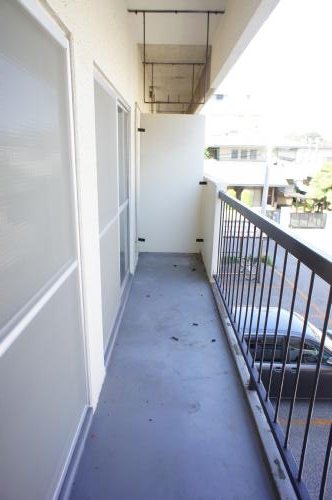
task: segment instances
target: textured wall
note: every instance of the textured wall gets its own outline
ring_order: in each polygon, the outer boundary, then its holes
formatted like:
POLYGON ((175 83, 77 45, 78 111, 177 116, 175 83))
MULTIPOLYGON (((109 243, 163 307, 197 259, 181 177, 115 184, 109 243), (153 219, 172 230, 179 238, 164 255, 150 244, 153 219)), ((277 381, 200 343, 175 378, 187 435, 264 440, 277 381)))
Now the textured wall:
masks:
POLYGON ((200 193, 201 187, 199 183, 203 175, 204 129, 204 117, 199 115, 154 115, 142 114, 141 119, 141 124, 147 131, 142 135, 141 150, 141 207, 139 221, 140 236, 146 238, 146 242, 141 244, 141 251, 164 252, 199 252, 200 244, 196 242, 196 238, 200 238, 199 210, 200 206, 200 193))
MULTIPOLYGON (((126 3, 121 0, 43 0, 43 3, 57 21, 68 32, 71 48, 71 60, 73 72, 73 90, 75 125, 80 231, 81 229, 83 292, 85 300, 85 321, 90 367, 90 382, 92 397, 92 404, 96 404, 104 375, 101 294, 98 225, 98 202, 96 162, 95 126, 94 103, 94 64, 98 67, 120 95, 131 108, 131 116, 132 146, 134 145, 134 104, 138 99, 138 78, 139 68, 137 47, 133 40, 129 29, 126 3)), ((132 148, 131 185, 134 186, 134 152, 132 148)), ((132 208, 135 201, 132 197, 132 208)))

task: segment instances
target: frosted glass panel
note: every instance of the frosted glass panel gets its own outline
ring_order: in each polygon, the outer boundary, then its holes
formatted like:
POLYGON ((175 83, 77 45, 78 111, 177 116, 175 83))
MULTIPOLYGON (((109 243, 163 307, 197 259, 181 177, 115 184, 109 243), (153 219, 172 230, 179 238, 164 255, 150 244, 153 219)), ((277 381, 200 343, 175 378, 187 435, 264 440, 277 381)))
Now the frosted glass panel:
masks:
POLYGON ((76 259, 71 184, 71 169, 69 145, 67 79, 65 51, 22 7, 12 0, 1 0, 0 31, 0 226, 0 329, 30 299, 67 264, 76 259))
POLYGON ((129 146, 128 141, 128 116, 127 112, 123 110, 119 105, 118 108, 118 141, 119 175, 119 200, 120 206, 127 200, 129 195, 128 188, 128 163, 129 157, 128 150, 129 146))
POLYGON ((0 366, 1 423, 0 484, 0 499, 50 499, 50 487, 58 477, 58 471, 62 470, 65 456, 69 453, 69 447, 86 403, 85 366, 84 361, 83 340, 80 321, 80 306, 78 298, 78 278, 76 270, 28 326, 26 330, 2 357, 0 366), (35 478, 38 470, 38 480, 35 478))
POLYGON ((116 130, 117 124, 117 114, 116 99, 106 92, 99 83, 95 81, 95 118, 96 138, 97 160, 98 188, 99 218, 99 230, 102 231, 107 224, 116 216, 118 208, 118 186, 117 163, 117 134, 116 130))
POLYGON ((119 220, 117 219, 105 233, 100 240, 100 252, 101 274, 102 298, 103 324, 104 347, 106 351, 110 336, 110 335, 118 309, 120 302, 120 281, 119 258, 119 220))

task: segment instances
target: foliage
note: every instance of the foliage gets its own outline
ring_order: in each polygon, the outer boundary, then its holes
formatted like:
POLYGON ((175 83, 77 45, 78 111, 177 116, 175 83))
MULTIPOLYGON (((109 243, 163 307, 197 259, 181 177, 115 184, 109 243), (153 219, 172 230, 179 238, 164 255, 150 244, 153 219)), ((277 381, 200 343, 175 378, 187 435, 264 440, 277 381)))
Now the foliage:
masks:
POLYGON ((322 203, 326 206, 332 203, 332 162, 327 162, 321 169, 313 178, 310 184, 308 195, 315 200, 322 203))
POLYGON ((205 148, 204 153, 204 158, 207 159, 212 159, 213 157, 211 152, 209 148, 205 148))
POLYGON ((241 201, 246 205, 249 207, 252 207, 253 205, 253 199, 254 195, 252 190, 248 189, 244 189, 242 192, 241 197, 241 201))
POLYGON ((262 255, 260 259, 262 263, 265 263, 266 262, 268 267, 269 266, 272 267, 273 262, 272 258, 268 255, 262 255))

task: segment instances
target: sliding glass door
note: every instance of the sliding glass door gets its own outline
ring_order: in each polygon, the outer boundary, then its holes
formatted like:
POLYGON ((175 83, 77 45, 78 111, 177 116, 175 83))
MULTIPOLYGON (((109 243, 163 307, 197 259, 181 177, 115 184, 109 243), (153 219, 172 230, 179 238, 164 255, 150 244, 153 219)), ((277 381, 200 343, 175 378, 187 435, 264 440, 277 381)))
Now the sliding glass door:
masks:
POLYGON ((112 332, 121 301, 121 295, 129 270, 129 169, 128 114, 125 108, 120 104, 116 94, 105 78, 96 69, 95 76, 95 121, 98 189, 99 223, 100 258, 102 297, 104 350, 106 351, 112 340, 112 332))

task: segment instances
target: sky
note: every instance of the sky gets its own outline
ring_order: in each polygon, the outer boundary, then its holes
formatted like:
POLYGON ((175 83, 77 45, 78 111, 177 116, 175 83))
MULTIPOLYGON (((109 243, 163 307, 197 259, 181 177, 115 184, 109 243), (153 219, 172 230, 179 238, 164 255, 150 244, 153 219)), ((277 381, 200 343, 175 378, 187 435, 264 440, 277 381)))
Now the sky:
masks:
POLYGON ((278 5, 222 83, 217 92, 231 97, 233 101, 241 102, 241 97, 250 95, 250 109, 258 114, 263 114, 271 134, 303 134, 313 132, 320 133, 326 140, 332 140, 332 41, 331 37, 332 15, 332 0, 281 0, 278 5))

